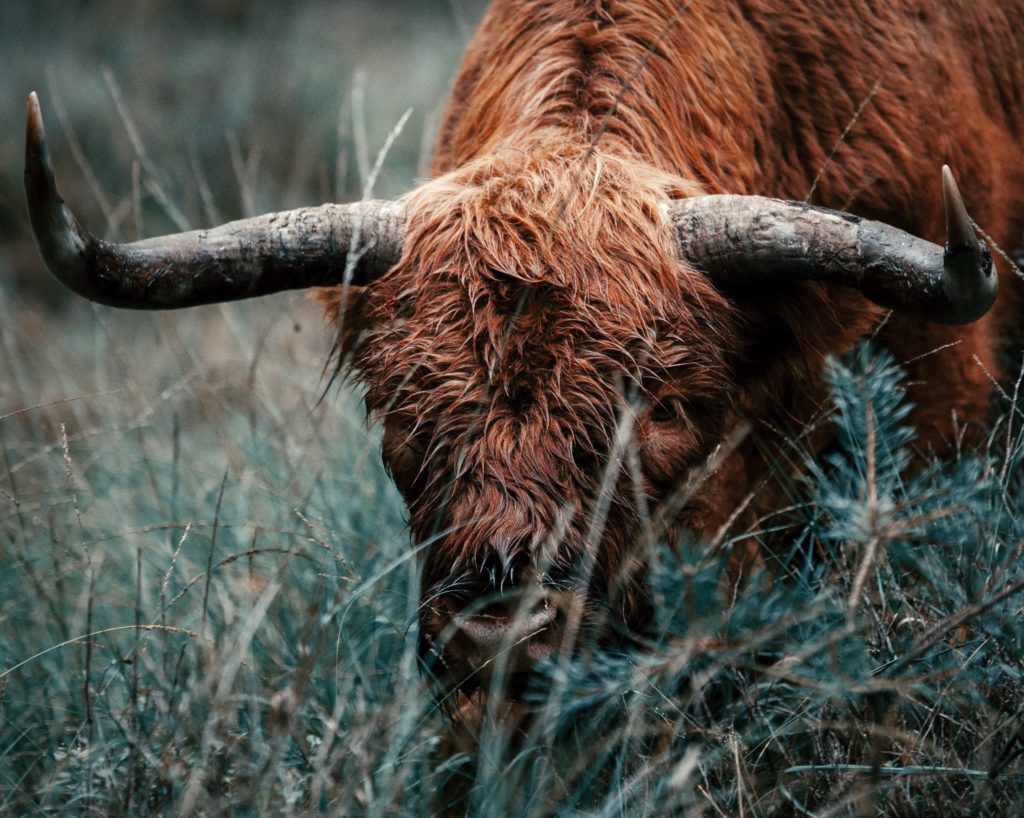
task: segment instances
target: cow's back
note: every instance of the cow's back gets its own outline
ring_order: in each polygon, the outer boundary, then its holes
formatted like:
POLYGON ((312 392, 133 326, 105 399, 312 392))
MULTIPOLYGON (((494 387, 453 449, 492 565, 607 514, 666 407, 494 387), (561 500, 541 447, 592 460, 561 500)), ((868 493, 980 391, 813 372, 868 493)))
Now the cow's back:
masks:
MULTIPOLYGON (((577 2, 573 0, 495 1, 469 48, 441 128, 434 168, 439 174, 481 155, 507 148, 529 150, 530 141, 583 141, 634 157, 696 183, 707 192, 751 193, 811 201, 884 221, 934 241, 943 241, 944 225, 939 166, 949 162, 962 182, 972 215, 1002 249, 1011 252, 1024 235, 1024 57, 1018 38, 1024 29, 1024 0, 709 0, 688 4, 659 0, 577 2)), ((997 337, 1019 331, 1022 302, 1017 281, 1003 260, 1003 292, 993 313, 965 330, 893 319, 883 338, 905 361, 950 343, 960 346, 960 353, 928 361, 929 372, 911 371, 924 384, 913 397, 921 405, 933 405, 935 417, 920 417, 928 446, 947 438, 950 412, 975 416, 987 399, 987 374, 970 362, 976 354, 990 371, 997 370, 997 337), (977 394, 957 405, 936 398, 956 378, 962 394, 977 394)), ((855 296, 831 289, 835 318, 816 327, 822 339, 841 329, 846 315, 864 317, 855 296)), ((820 293, 789 314, 823 313, 820 293)))
POLYGON ((703 184, 708 192, 758 193, 793 198, 813 197, 819 203, 854 206, 873 213, 913 211, 922 195, 939 189, 935 163, 948 160, 975 189, 989 191, 988 201, 975 204, 975 216, 982 223, 1011 203, 1010 190, 1024 190, 1024 163, 1020 159, 1024 126, 1024 54, 1018 38, 1024 29, 1024 0, 903 0, 889 1, 710 0, 689 4, 658 0, 579 2, 575 0, 495 1, 466 54, 441 130, 433 170, 442 172, 495 149, 552 130, 635 154, 654 165, 703 184))

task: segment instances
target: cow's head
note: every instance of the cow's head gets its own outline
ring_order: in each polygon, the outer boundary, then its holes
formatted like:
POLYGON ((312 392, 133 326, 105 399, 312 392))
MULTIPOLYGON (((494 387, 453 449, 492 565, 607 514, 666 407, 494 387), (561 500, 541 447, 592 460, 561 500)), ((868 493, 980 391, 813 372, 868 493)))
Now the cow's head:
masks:
POLYGON ((331 291, 327 299, 341 328, 341 356, 367 386, 367 407, 384 424, 383 458, 408 504, 413 537, 424 544, 421 634, 428 652, 436 649, 453 678, 474 680, 504 641, 517 643, 497 664, 512 674, 588 627, 610 620, 640 624, 644 607, 634 546, 656 503, 679 483, 687 468, 702 461, 720 438, 732 397, 728 362, 734 333, 730 308, 709 281, 678 262, 665 206, 686 194, 676 179, 615 157, 596 155, 582 147, 551 150, 552 139, 480 159, 419 189, 406 200, 408 216, 402 259, 386 276, 342 302, 344 290, 331 291))
POLYGON ((409 507, 413 535, 424 549, 420 623, 424 651, 452 685, 472 686, 492 675, 526 672, 537 659, 576 642, 581 632, 644 621, 641 544, 676 526, 701 532, 708 510, 690 501, 685 486, 735 422, 737 317, 721 290, 803 279, 833 280, 856 288, 878 304, 940 321, 969 322, 989 308, 996 292, 991 260, 974 233, 948 169, 944 169, 948 240, 944 249, 882 224, 797 203, 746 196, 704 196, 683 181, 626 158, 544 137, 480 158, 396 201, 335 205, 258 217, 213 229, 124 245, 101 242, 82 230, 58 196, 46 155, 38 102, 29 102, 26 182, 31 218, 44 259, 57 277, 85 296, 122 307, 167 308, 254 296, 291 288, 334 285, 321 294, 339 327, 339 361, 366 385, 367 408, 384 426, 383 457, 409 507))

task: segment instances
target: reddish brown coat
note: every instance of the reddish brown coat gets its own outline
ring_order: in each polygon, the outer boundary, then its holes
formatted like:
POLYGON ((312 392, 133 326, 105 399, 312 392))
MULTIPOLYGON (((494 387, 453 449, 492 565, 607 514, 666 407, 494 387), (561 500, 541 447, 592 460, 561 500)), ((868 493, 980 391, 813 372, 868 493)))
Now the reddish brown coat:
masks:
MULTIPOLYGON (((583 570, 604 602, 628 621, 642 619, 642 589, 634 582, 635 550, 655 509, 743 417, 752 419, 761 438, 805 425, 821 407, 823 358, 848 348, 878 325, 882 312, 848 289, 807 283, 761 291, 720 291, 676 258, 662 210, 670 198, 717 192, 764 194, 850 210, 942 242, 941 163, 949 163, 960 178, 972 215, 1000 246, 1010 251, 1024 233, 1024 0, 701 0, 692 4, 654 0, 497 0, 470 45, 441 128, 432 179, 408 197, 410 221, 403 261, 384 280, 352 296, 342 323, 342 347, 368 388, 367 405, 385 421, 384 457, 409 503, 412 529, 421 540, 444 532, 426 554, 424 632, 437 632, 450 610, 432 616, 443 591, 475 593, 497 577, 511 583, 530 581, 539 569, 549 586, 572 585, 583 570), (624 458, 609 500, 595 503, 609 457, 624 458), (634 444, 620 446, 626 424, 634 444)), ((998 342, 1020 326, 1021 296, 1006 261, 998 259, 1003 289, 994 311, 968 328, 939 327, 892 316, 878 336, 909 366, 921 449, 950 450, 958 429, 983 425, 990 396, 989 373, 999 374, 998 342)), ((672 524, 713 536, 752 490, 770 505, 772 491, 758 487, 765 470, 754 445, 744 444, 727 459, 672 524)), ((333 318, 341 313, 336 291, 325 298, 333 318)))

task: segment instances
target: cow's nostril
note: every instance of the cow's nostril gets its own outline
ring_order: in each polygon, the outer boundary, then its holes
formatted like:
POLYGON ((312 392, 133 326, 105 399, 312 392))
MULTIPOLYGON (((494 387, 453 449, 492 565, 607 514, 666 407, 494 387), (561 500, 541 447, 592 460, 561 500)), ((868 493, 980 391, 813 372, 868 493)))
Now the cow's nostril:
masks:
POLYGON ((460 617, 457 622, 460 631, 465 634, 481 654, 497 655, 504 649, 512 648, 518 642, 531 640, 541 635, 555 624, 556 612, 552 604, 546 602, 539 607, 529 612, 515 611, 508 613, 492 610, 497 606, 491 606, 491 610, 487 610, 465 617, 460 617))
POLYGON ((480 680, 486 682, 496 674, 505 675, 519 674, 530 671, 536 663, 550 655, 558 648, 560 633, 558 609, 551 600, 546 599, 533 608, 511 607, 495 603, 480 611, 467 611, 456 615, 452 620, 453 634, 448 643, 448 650, 453 657, 478 671, 480 680))

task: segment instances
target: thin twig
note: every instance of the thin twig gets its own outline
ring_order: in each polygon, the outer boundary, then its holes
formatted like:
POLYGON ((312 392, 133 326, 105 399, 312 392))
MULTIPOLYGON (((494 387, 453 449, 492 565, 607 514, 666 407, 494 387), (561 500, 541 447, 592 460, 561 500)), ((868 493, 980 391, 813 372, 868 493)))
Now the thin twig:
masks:
MULTIPOLYGON (((65 647, 106 634, 137 629, 135 624, 110 627, 82 634, 46 648, 34 654, 1 672, 0 670, 0 679, 4 679, 23 667, 48 654, 65 647)), ((138 626, 141 631, 159 631, 184 634, 192 638, 198 638, 199 634, 186 628, 156 624, 138 626)))
POLYGON ((223 476, 216 506, 207 565, 205 580, 200 631, 205 631, 208 613, 209 592, 212 578, 213 561, 215 550, 222 502, 228 474, 227 469, 223 476))
POLYGON ((805 202, 810 202, 823 176, 832 163, 840 147, 845 141, 846 137, 865 109, 880 89, 882 80, 880 76, 869 93, 861 102, 837 140, 828 156, 820 169, 804 199, 805 202))
POLYGON ((949 632, 955 630, 976 617, 983 614, 1002 602, 1024 590, 1024 579, 1009 586, 1002 591, 982 602, 967 606, 957 611, 930 628, 910 650, 886 666, 887 675, 891 677, 898 671, 915 661, 949 632))

